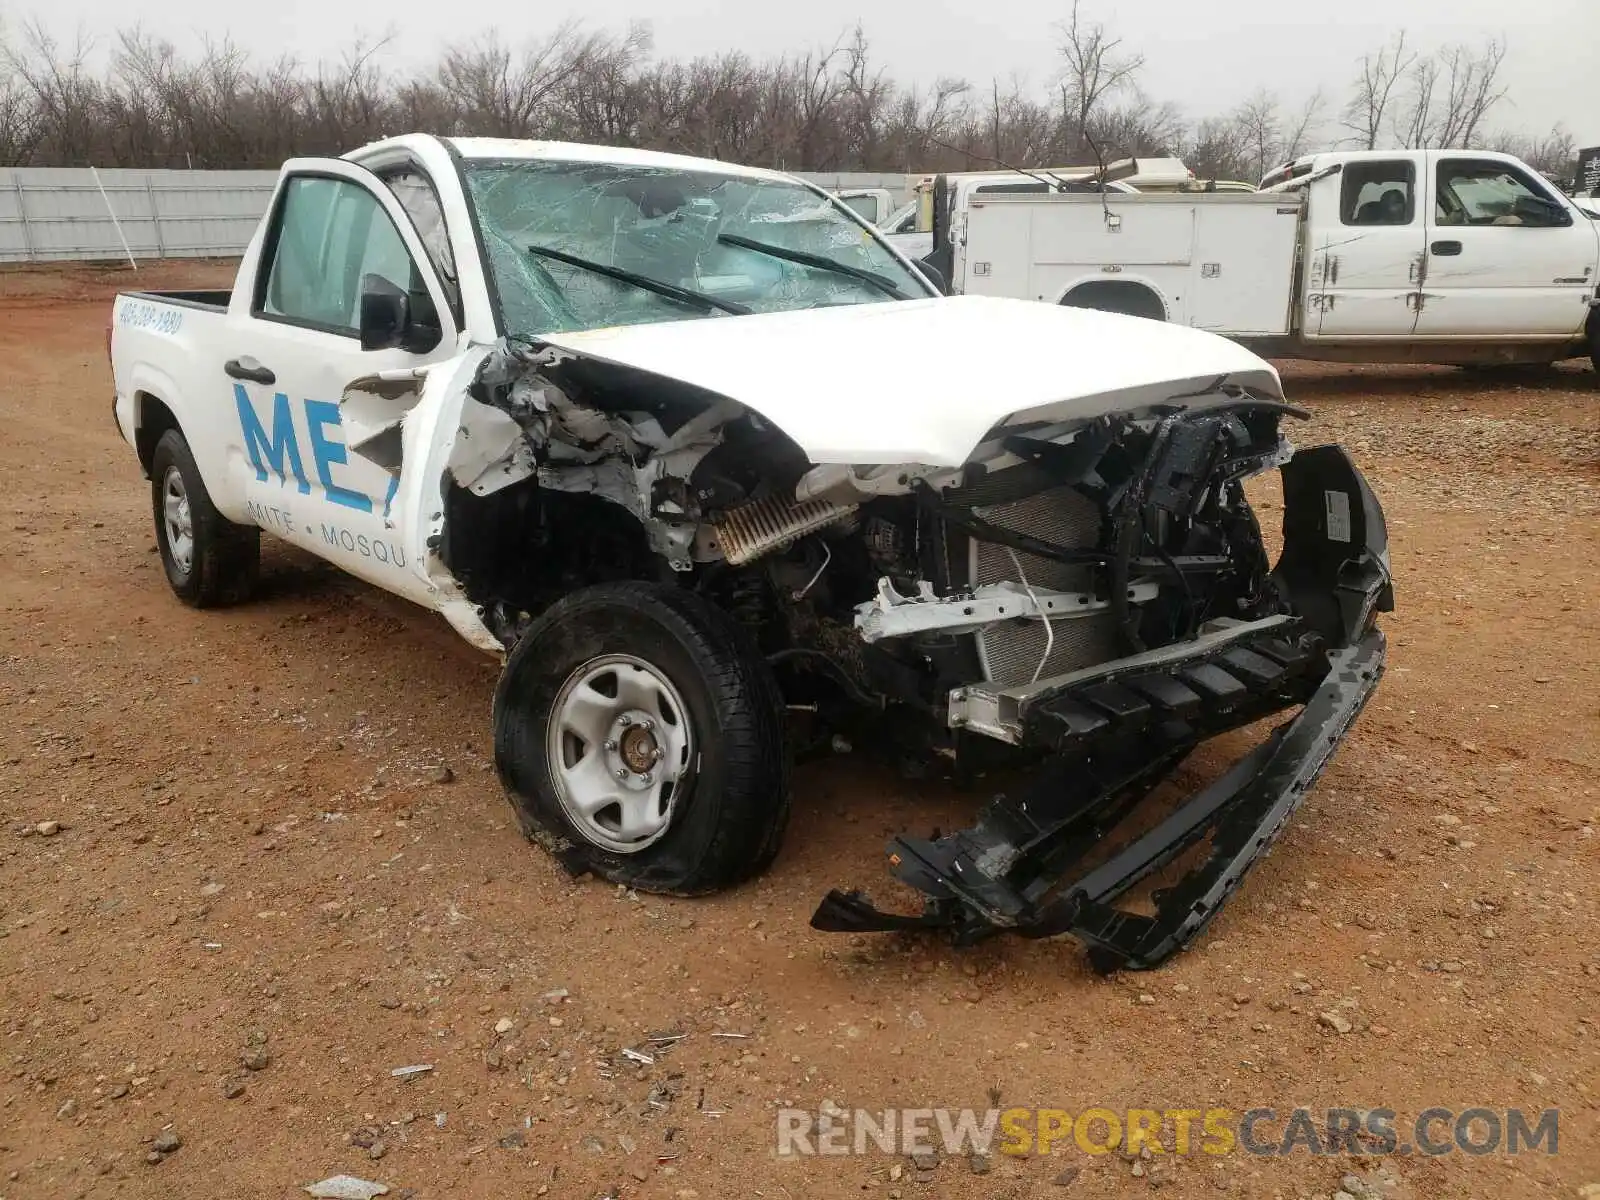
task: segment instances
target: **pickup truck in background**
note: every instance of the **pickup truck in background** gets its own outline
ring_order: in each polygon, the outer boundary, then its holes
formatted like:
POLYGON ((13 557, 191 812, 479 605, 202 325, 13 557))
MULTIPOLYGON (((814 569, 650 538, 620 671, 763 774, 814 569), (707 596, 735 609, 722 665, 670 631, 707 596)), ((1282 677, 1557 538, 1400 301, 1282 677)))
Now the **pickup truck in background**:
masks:
POLYGON ((506 657, 492 711, 496 766, 524 830, 571 870, 673 895, 708 892, 761 872, 778 852, 789 809, 790 753, 855 725, 919 760, 1049 762, 1037 785, 991 804, 971 831, 896 841, 889 863, 926 901, 921 914, 880 913, 857 892, 830 892, 812 919, 823 930, 947 929, 957 936, 1076 934, 1104 965, 1151 966, 1193 939, 1283 827, 1377 685, 1386 651, 1375 614, 1393 608, 1385 527, 1379 503, 1339 446, 1292 448, 1279 426, 1298 417, 1272 368, 1240 345, 1191 329, 1016 300, 944 296, 857 214, 814 186, 779 173, 625 149, 415 135, 287 164, 230 292, 127 293, 116 299, 110 339, 117 423, 149 481, 156 540, 172 591, 199 609, 245 600, 256 582, 262 530, 439 614, 476 647, 506 657), (1203 741, 1278 713, 1294 713, 1225 775, 1083 875, 1082 860, 1203 741), (1282 557, 1272 564, 1241 481, 1279 469, 1285 504, 1282 557), (1209 846, 1151 912, 1124 912, 1119 896, 1200 841, 1209 846))
POLYGON ((929 264, 947 279, 951 292, 1023 298, 1127 313, 1208 330, 1244 341, 1268 357, 1473 365, 1544 363, 1600 351, 1600 226, 1591 214, 1514 157, 1486 152, 1416 150, 1305 155, 1270 175, 1256 194, 1146 195, 975 195, 948 208, 929 264))

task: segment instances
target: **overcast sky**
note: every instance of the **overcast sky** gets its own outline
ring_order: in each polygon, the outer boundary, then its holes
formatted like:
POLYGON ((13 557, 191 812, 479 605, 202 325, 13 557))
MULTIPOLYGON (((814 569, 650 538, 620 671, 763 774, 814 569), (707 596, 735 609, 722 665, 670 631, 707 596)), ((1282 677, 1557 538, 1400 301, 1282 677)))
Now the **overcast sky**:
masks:
MULTIPOLYGON (((373 34, 396 30, 395 61, 425 62, 439 43, 496 26, 512 42, 538 36, 569 15, 596 27, 622 27, 636 18, 651 22, 657 54, 686 56, 736 48, 758 56, 831 43, 860 19, 877 55, 899 79, 930 83, 938 75, 958 75, 977 82, 1018 74, 1042 89, 1053 73, 1053 24, 1066 11, 1067 0, 654 0, 482 0, 469 4, 414 0, 174 0, 141 11, 101 0, 52 0, 47 17, 50 28, 66 33, 80 23, 92 32, 135 20, 185 46, 201 33, 228 34, 267 58, 286 51, 309 60, 335 55, 357 29, 373 34)), ((1321 83, 1342 102, 1361 56, 1404 26, 1420 46, 1505 36, 1511 46, 1504 77, 1509 92, 1487 124, 1542 132, 1561 120, 1584 145, 1600 145, 1600 0, 1343 0, 1330 4, 1256 0, 1088 0, 1084 11, 1108 24, 1148 59, 1141 83, 1156 98, 1178 102, 1191 116, 1222 112, 1263 85, 1298 103, 1321 83)))

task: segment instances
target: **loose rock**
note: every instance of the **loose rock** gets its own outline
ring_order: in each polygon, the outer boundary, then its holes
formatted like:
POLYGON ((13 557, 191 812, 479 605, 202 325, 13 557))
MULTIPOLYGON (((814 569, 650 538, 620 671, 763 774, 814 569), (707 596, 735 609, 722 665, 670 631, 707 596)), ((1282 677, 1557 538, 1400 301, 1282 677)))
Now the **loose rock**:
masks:
POLYGON ((306 1186, 302 1189, 309 1195, 320 1200, 370 1200, 374 1197, 387 1194, 390 1190, 387 1185, 347 1175, 337 1175, 306 1186))
POLYGON ((263 1071, 270 1065, 271 1059, 270 1054, 262 1047, 257 1046, 246 1049, 241 1056, 241 1063, 249 1071, 263 1071))
POLYGON ((1336 1012, 1329 1011, 1318 1014, 1318 1023, 1324 1027, 1342 1035, 1352 1032, 1354 1025, 1336 1012))
POLYGON ((1071 1185, 1080 1176, 1081 1168, 1073 1166, 1065 1169, 1053 1178, 1052 1185, 1059 1187, 1065 1187, 1071 1185))
POLYGON ((243 1095, 246 1090, 246 1084, 242 1078, 235 1076, 223 1079, 219 1085, 219 1089, 224 1099, 235 1099, 243 1095))
POLYGON ((170 1154, 176 1152, 182 1145, 181 1137, 172 1129, 164 1129, 156 1135, 153 1144, 154 1149, 161 1154, 170 1154))
POLYGON ((46 820, 37 823, 34 827, 34 832, 43 837, 52 837, 59 833, 63 826, 56 820, 46 820))

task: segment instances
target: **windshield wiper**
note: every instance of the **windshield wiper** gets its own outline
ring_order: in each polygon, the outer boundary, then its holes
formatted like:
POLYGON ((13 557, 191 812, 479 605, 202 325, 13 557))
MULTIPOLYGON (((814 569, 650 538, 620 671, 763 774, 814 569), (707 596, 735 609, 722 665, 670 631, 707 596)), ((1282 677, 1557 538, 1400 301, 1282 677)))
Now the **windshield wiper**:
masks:
POLYGON ((753 310, 744 305, 725 300, 650 277, 539 245, 528 245, 527 249, 529 253, 610 278, 659 295, 684 305, 704 311, 715 309, 736 315, 749 315, 753 310))
POLYGON ((911 297, 886 277, 875 272, 836 261, 825 256, 756 241, 732 234, 720 234, 717 242, 860 280, 897 299, 905 300, 911 297))

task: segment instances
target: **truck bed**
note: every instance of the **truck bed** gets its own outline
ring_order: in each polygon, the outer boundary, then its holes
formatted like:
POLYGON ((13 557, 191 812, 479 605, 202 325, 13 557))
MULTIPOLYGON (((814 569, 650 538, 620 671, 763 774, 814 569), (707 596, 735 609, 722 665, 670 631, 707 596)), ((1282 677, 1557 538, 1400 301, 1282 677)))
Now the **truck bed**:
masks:
POLYGON ((124 296, 134 299, 159 302, 187 307, 225 312, 230 302, 231 292, 227 289, 214 290, 161 290, 124 292, 124 296))

